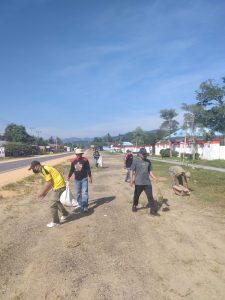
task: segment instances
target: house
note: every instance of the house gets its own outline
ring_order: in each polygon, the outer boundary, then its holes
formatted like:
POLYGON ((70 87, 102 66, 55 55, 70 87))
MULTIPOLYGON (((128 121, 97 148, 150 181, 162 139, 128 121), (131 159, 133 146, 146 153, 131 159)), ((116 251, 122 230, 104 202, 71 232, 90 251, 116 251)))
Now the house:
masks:
POLYGON ((194 136, 195 136, 195 141, 193 141, 193 134, 190 129, 184 130, 180 129, 170 135, 166 137, 164 142, 162 141, 156 143, 155 152, 156 155, 160 155, 160 150, 172 147, 171 148, 179 153, 179 157, 182 154, 191 154, 198 153, 202 159, 210 160, 219 159, 225 159, 225 146, 221 142, 223 134, 219 132, 215 132, 215 137, 208 141, 203 140, 203 133, 209 133, 210 130, 206 128, 202 129, 196 128, 194 136))

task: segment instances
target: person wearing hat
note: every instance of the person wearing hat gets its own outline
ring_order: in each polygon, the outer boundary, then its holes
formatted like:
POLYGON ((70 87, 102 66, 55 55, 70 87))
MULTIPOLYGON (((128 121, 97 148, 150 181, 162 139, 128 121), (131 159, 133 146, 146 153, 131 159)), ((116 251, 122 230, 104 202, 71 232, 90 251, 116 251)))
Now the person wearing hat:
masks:
POLYGON ((78 207, 83 208, 84 212, 88 212, 88 197, 89 199, 88 190, 88 178, 90 183, 92 183, 92 178, 90 166, 89 162, 87 158, 83 157, 83 153, 84 153, 82 149, 76 149, 75 151, 76 157, 71 163, 71 165, 67 180, 69 181, 72 175, 73 174, 74 174, 75 182, 75 187, 78 205, 78 207))
POLYGON ((96 148, 93 153, 93 157, 94 163, 97 168, 99 167, 99 162, 100 154, 98 150, 96 148))
POLYGON ((169 168, 169 172, 172 180, 172 187, 175 194, 181 196, 190 195, 190 191, 188 187, 187 177, 188 178, 190 178, 190 173, 185 171, 181 166, 173 166, 169 168))
POLYGON ((54 227, 60 224, 60 220, 64 221, 68 218, 69 214, 69 213, 64 207, 60 201, 60 197, 63 192, 66 188, 65 183, 63 177, 58 170, 53 167, 45 165, 43 165, 38 161, 32 161, 29 169, 27 170, 32 170, 35 174, 39 174, 39 173, 43 175, 46 182, 46 184, 44 188, 40 194, 38 196, 39 198, 43 198, 48 194, 49 194, 51 203, 50 209, 53 221, 49 223, 47 225, 48 228, 54 227), (58 210, 60 211, 62 215, 60 219, 59 220, 58 210))
POLYGON ((124 158, 124 163, 125 163, 124 167, 127 171, 125 179, 125 182, 130 182, 130 170, 133 160, 133 156, 132 152, 128 149, 127 151, 126 149, 126 154, 124 158))
POLYGON ((149 159, 147 159, 147 152, 145 148, 140 148, 139 153, 139 159, 134 160, 131 166, 131 179, 130 183, 131 187, 135 184, 135 188, 134 192, 133 201, 132 211, 136 213, 140 195, 144 190, 147 197, 150 209, 150 214, 153 216, 160 216, 157 212, 157 204, 153 197, 152 191, 152 187, 150 179, 150 177, 154 179, 154 180, 158 180, 158 178, 154 175, 152 171, 152 167, 151 163, 149 159))

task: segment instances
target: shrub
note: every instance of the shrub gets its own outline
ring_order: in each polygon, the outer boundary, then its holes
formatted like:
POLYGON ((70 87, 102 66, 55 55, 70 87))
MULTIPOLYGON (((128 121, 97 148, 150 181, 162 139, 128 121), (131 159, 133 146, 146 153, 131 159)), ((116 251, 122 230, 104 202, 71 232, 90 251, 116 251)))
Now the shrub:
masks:
MULTIPOLYGON (((181 156, 182 159, 185 158, 189 160, 193 160, 193 154, 187 153, 182 153, 181 156)), ((200 154, 199 153, 195 153, 195 159, 198 160, 200 159, 200 154)))
MULTIPOLYGON (((170 157, 170 148, 166 148, 168 149, 161 149, 160 152, 161 157, 170 157)), ((176 151, 173 150, 171 151, 172 157, 177 157, 179 153, 176 151)))
POLYGON ((22 144, 24 143, 19 143, 11 142, 13 143, 9 143, 5 144, 5 153, 7 157, 13 156, 14 157, 26 156, 31 155, 33 154, 33 150, 32 145, 22 144))

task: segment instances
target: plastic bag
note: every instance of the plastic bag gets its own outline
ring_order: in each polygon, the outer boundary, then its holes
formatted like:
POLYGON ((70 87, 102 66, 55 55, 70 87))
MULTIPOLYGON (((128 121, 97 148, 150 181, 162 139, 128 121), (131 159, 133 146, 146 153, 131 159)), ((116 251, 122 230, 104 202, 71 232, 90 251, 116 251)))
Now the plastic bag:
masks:
POLYGON ((98 164, 100 168, 101 167, 103 166, 102 156, 100 156, 98 160, 98 164))
POLYGON ((63 205, 68 206, 76 206, 76 201, 75 201, 73 196, 70 190, 69 186, 69 182, 67 182, 66 185, 66 190, 64 191, 63 192, 60 197, 60 201, 63 205))

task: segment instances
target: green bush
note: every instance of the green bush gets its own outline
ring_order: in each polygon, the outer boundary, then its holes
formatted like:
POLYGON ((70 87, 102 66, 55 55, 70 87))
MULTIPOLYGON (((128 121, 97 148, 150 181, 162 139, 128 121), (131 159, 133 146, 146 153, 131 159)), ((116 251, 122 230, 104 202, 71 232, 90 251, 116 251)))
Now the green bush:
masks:
POLYGON ((23 143, 10 142, 6 144, 5 145, 5 153, 7 157, 15 157, 28 156, 37 153, 34 153, 34 149, 32 145, 23 144, 23 143))
MULTIPOLYGON (((185 158, 189 160, 192 160, 193 158, 193 154, 187 153, 182 153, 181 156, 182 159, 185 158)), ((200 154, 199 153, 195 153, 195 159, 198 160, 200 159, 200 154)))
MULTIPOLYGON (((170 157, 170 148, 166 148, 168 149, 161 149, 160 152, 161 157, 170 157)), ((171 151, 172 157, 177 157, 179 153, 176 151, 173 150, 171 151)))

